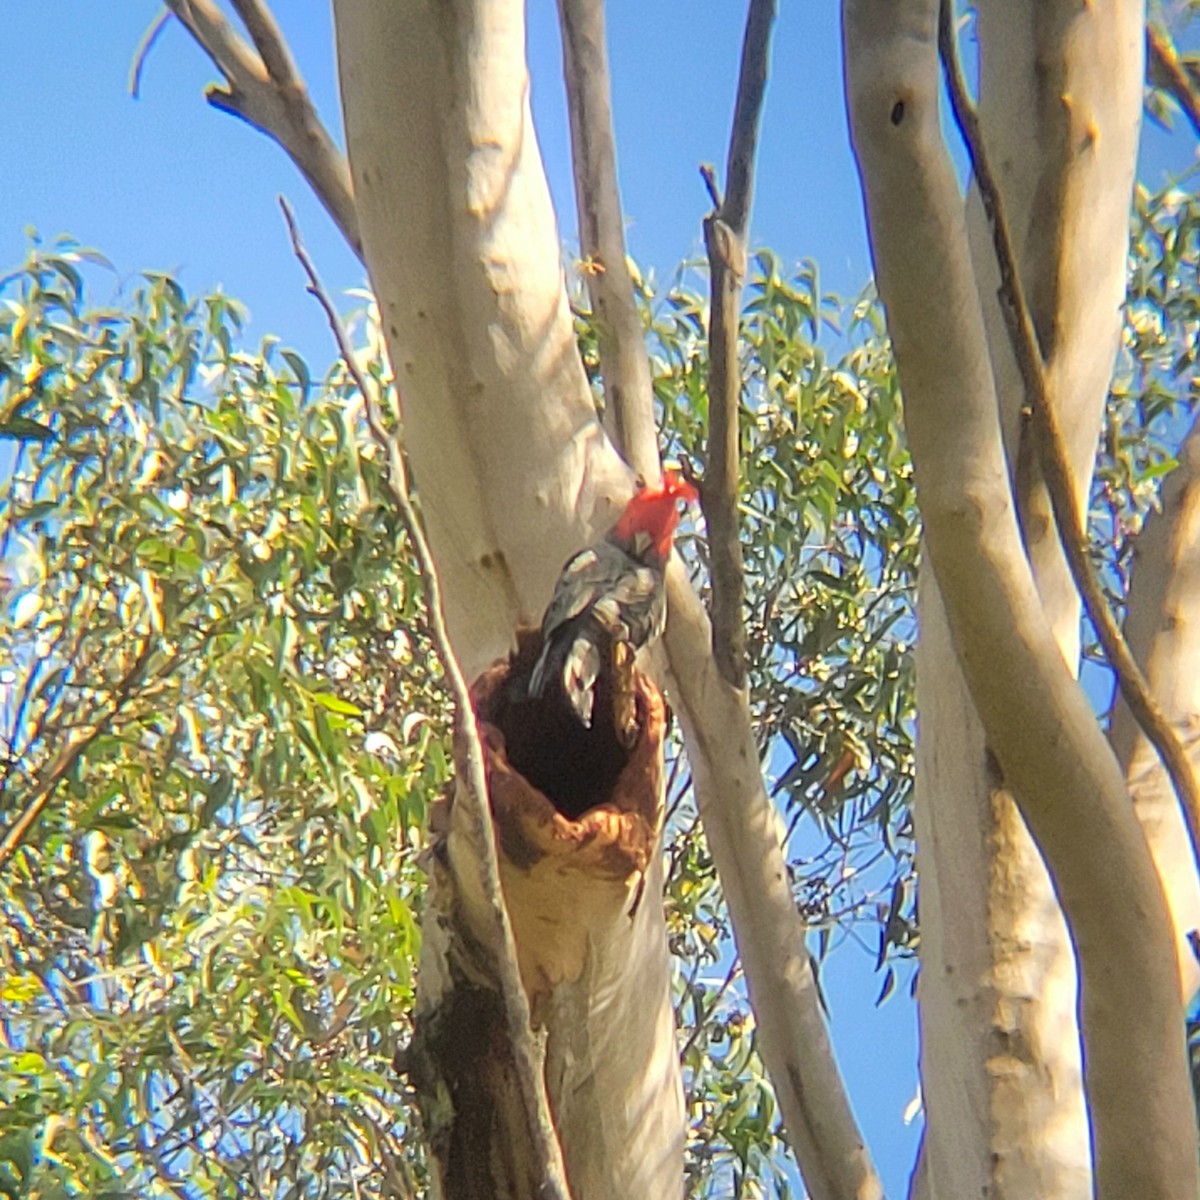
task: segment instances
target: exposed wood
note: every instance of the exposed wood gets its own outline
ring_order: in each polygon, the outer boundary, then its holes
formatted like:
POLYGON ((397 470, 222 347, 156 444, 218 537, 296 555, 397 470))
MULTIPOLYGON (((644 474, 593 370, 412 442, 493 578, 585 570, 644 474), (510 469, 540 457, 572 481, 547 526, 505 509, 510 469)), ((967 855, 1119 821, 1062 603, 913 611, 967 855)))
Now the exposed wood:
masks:
MULTIPOLYGON (((677 1195, 682 1188, 683 1107, 678 1061, 675 1055, 666 958, 655 952, 665 935, 660 894, 664 739, 668 717, 660 694, 643 674, 634 674, 640 736, 629 751, 598 721, 589 732, 548 703, 525 701, 512 681, 525 677, 540 645, 536 634, 524 639, 518 659, 489 669, 472 688, 485 750, 492 811, 499 843, 505 896, 513 921, 522 976, 542 1042, 556 1125, 562 1136, 572 1194, 579 1200, 608 1198, 619 1181, 637 1195, 677 1195), (642 1026, 623 1017, 630 990, 666 1025, 642 1026), (573 816, 562 811, 576 806, 566 789, 588 788, 593 805, 573 816), (553 794, 536 787, 524 772, 555 785, 553 794), (646 1109, 645 1094, 669 1099, 646 1109)), ((436 818, 435 873, 440 916, 431 949, 424 955, 417 1042, 404 1059, 418 1084, 448 1200, 485 1195, 539 1195, 527 1186, 532 1155, 511 1100, 515 1089, 507 1032, 495 1019, 498 990, 491 973, 480 968, 476 948, 488 940, 486 909, 471 863, 474 852, 459 817, 458 794, 436 818), (451 1098, 448 1106, 437 1101, 443 1087, 451 1098)), ((463 769, 461 731, 455 759, 463 769)))
MULTIPOLYGON (((334 7, 347 142, 370 277, 403 405, 404 437, 446 600, 448 633, 465 668, 474 678, 509 653, 517 627, 538 623, 565 559, 610 526, 632 491, 632 477, 603 433, 575 342, 554 215, 529 111, 523 5, 512 0, 441 0, 436 4, 398 4, 390 0, 338 0, 334 7)), ((682 1114, 661 904, 645 903, 613 924, 613 950, 535 1009, 547 1052, 547 1082, 575 1200, 622 1193, 630 1146, 644 1152, 637 1171, 642 1194, 670 1198, 682 1190, 682 1114), (577 1122, 561 1103, 560 1086, 586 1097, 592 1119, 577 1122), (646 1113, 661 1114, 668 1130, 644 1121, 646 1113), (615 930, 634 940, 620 948, 615 930)), ((560 916, 588 928, 586 909, 560 901, 560 916)), ((423 970, 422 985, 436 993, 435 977, 423 970)))

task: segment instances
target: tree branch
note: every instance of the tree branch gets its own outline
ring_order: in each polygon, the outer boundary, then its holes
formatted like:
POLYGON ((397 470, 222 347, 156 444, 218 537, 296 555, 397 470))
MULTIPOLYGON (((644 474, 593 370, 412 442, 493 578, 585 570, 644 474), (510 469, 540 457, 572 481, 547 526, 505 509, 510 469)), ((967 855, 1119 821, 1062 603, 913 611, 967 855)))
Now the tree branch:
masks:
POLYGON ((141 77, 146 60, 162 32, 173 17, 166 5, 147 29, 135 50, 128 81, 128 88, 132 97, 137 100, 140 96, 141 77))
POLYGON ((701 496, 711 554, 713 650, 721 676, 734 687, 746 686, 746 647, 744 617, 744 572, 738 516, 739 470, 739 415, 742 386, 738 345, 741 298, 747 267, 746 240, 752 190, 753 167, 768 68, 770 37, 776 13, 776 0, 750 0, 746 24, 726 169, 727 193, 722 201, 710 172, 704 178, 714 201, 714 211, 704 219, 704 235, 710 270, 709 387, 709 438, 701 496))
MULTIPOLYGON (((442 570, 451 634, 468 667, 481 671, 508 651, 514 626, 542 611, 564 559, 611 524, 630 490, 629 474, 600 430, 574 339, 561 281, 560 252, 544 172, 529 123, 524 8, 520 3, 488 5, 443 0, 437 5, 400 5, 388 0, 339 0, 335 5, 348 143, 355 176, 369 172, 373 186, 360 188, 359 208, 386 337, 404 394, 406 448, 420 480, 428 533, 442 570), (432 155, 421 173, 393 168, 432 155), (501 153, 483 158, 473 150, 485 141, 501 153), (462 205, 463 181, 479 206, 462 205), (469 81, 472 105, 461 101, 462 81, 469 81), (514 285, 497 290, 500 276, 514 285)), ((832 1056, 779 836, 778 815, 765 792, 745 693, 729 687, 715 669, 705 608, 676 566, 671 569, 666 649, 708 836, 729 903, 760 1031, 760 1043, 815 1200, 873 1200, 881 1191, 832 1056)), ((613 994, 605 1008, 625 1021, 666 1020, 613 994)), ((662 1156, 663 1170, 678 1187, 675 1159, 662 1156)), ((661 1093, 646 1112, 662 1113, 661 1093)))
POLYGON ((1025 296, 1000 189, 987 158, 977 114, 969 97, 958 54, 953 0, 940 0, 938 38, 954 117, 970 155, 980 195, 991 226, 1001 279, 1000 304, 1031 409, 1040 464, 1066 558, 1088 614, 1127 705, 1161 757, 1182 807, 1196 865, 1200 871, 1200 788, 1187 755, 1174 730, 1150 692, 1149 687, 1111 611, 1090 561, 1086 523, 1076 497, 1069 461, 1028 301, 1025 296))
POLYGON ((797 910, 780 841, 777 815, 764 786, 744 689, 746 674, 742 604, 743 574, 737 516, 740 379, 737 345, 754 156, 767 70, 769 41, 776 10, 775 0, 750 0, 727 165, 729 193, 722 201, 711 168, 701 170, 715 209, 704 222, 711 271, 710 378, 710 437, 702 495, 712 560, 713 603, 712 624, 676 562, 668 575, 670 617, 665 637, 702 821, 729 911, 759 1034, 760 1048, 780 1104, 785 1132, 810 1196, 817 1200, 880 1200, 882 1187, 854 1115, 835 1059, 806 942, 806 929, 797 910))
POLYGON ((1149 22, 1146 31, 1147 63, 1147 74, 1150 82, 1165 91, 1173 98, 1189 121, 1196 136, 1200 138, 1200 95, 1191 75, 1179 58, 1176 48, 1169 37, 1149 22))
POLYGON ((681 720, 705 833, 731 917, 737 947, 758 1029, 758 1043, 780 1106, 785 1132, 812 1200, 881 1200, 884 1191, 855 1118, 835 1059, 806 942, 807 931, 797 909, 781 845, 778 816, 766 792, 744 691, 730 686, 717 671, 712 654, 712 630, 701 603, 677 560, 668 568, 669 618, 665 636, 673 680, 672 696, 681 720))
POLYGON ((603 0, 558 0, 581 252, 585 278, 595 315, 607 411, 612 414, 616 447, 639 475, 648 480, 657 478, 660 468, 651 379, 642 322, 627 261, 616 162, 603 0))
POLYGON ((255 44, 257 52, 235 31, 213 0, 165 0, 167 5, 222 74, 226 85, 209 87, 205 95, 211 105, 239 117, 277 142, 288 153, 355 253, 361 260, 363 253, 348 163, 318 116, 280 30, 265 0, 232 0, 255 44))
MULTIPOLYGON (((1192 763, 1200 767, 1200 675, 1195 668, 1200 659, 1200 627, 1188 617, 1200 603, 1200 414, 1177 450, 1178 466, 1164 479, 1160 508, 1150 514, 1134 542, 1132 571, 1126 599, 1125 638, 1143 669, 1154 696, 1181 735, 1192 763)), ((1200 924, 1200 879, 1194 870, 1181 806, 1154 752, 1139 736, 1139 729, 1126 703, 1119 701, 1112 715, 1109 738, 1128 781, 1136 812, 1152 850, 1174 920, 1183 1000, 1189 1003, 1200 984, 1200 965, 1188 937, 1200 924)))
POLYGON ((302 88, 303 84, 282 31, 264 0, 231 0, 232 4, 250 35, 261 57, 268 76, 279 89, 302 88))
POLYGON ((98 714, 68 741, 28 798, 22 811, 7 830, 0 844, 0 868, 15 853, 38 819, 59 785, 111 720, 120 714, 138 685, 153 651, 156 639, 147 636, 134 662, 114 687, 106 714, 98 714))
POLYGON ((468 827, 494 934, 493 946, 499 946, 495 964, 503 998, 512 1050, 522 1090, 531 1139, 543 1171, 540 1195, 549 1200, 570 1200, 561 1150, 547 1101, 541 1052, 532 1032, 529 1002, 518 971, 516 946, 502 887, 494 828, 490 815, 484 758, 469 688, 451 644, 444 620, 440 583, 432 554, 411 499, 404 453, 398 435, 386 432, 376 394, 359 368, 335 307, 320 282, 314 264, 302 244, 292 211, 283 197, 279 198, 294 252, 308 279, 307 289, 322 307, 347 370, 361 395, 370 434, 387 457, 386 481, 417 558, 432 639, 447 678, 454 705, 454 725, 465 751, 467 774, 460 782, 470 802, 468 827))
MULTIPOLYGON (((1158 509, 1150 513, 1133 543, 1133 566, 1126 603, 1125 636, 1154 693, 1172 722, 1183 723, 1200 715, 1200 680, 1194 667, 1200 650, 1200 628, 1185 617, 1200 601, 1200 412, 1175 452, 1178 464, 1165 478, 1158 509)), ((1122 767, 1128 770, 1138 738, 1137 726, 1126 704, 1118 704, 1113 712, 1111 739, 1122 767)))

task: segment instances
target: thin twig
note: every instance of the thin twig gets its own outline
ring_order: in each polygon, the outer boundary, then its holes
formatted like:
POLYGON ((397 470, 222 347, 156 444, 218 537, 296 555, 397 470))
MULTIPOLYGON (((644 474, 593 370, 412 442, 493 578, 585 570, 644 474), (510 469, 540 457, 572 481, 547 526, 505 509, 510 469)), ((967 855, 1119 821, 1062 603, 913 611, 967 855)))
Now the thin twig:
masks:
POLYGON ((233 27, 214 0, 165 0, 166 4, 224 77, 225 85, 208 87, 205 98, 217 109, 239 117, 277 142, 295 163, 360 260, 363 252, 348 163, 316 112, 281 31, 265 0, 232 0, 255 45, 251 46, 233 27))
POLYGON ((712 570, 712 632, 714 657, 722 677, 734 687, 744 687, 747 679, 744 608, 744 570, 738 515, 741 378, 738 344, 741 298, 747 267, 746 239, 752 192, 753 167, 768 69, 770 38, 777 10, 776 0, 749 0, 727 163, 725 197, 721 200, 711 169, 701 171, 715 204, 703 227, 710 269, 709 390, 709 436, 701 501, 707 526, 712 570))
MULTIPOLYGON (((735 978, 741 970, 742 964, 736 953, 724 979, 706 1006, 702 1017, 694 1021, 692 1029, 687 1040, 679 1053, 680 1061, 685 1063, 688 1055, 696 1043, 700 1034, 708 1025, 725 994, 732 985, 735 978)), ((690 1109, 690 1095, 687 1105, 690 1109)))
POLYGON ((387 457, 386 481, 417 558, 432 639, 443 666, 454 706, 454 727, 465 748, 466 778, 460 781, 469 799, 470 825, 499 949, 496 959, 514 1058, 533 1142, 543 1173, 540 1195, 549 1200, 569 1200, 561 1149, 550 1115, 540 1058, 532 1032, 528 999, 519 975, 514 937, 502 889, 494 828, 488 806, 488 788, 482 748, 468 686, 447 633, 436 565, 410 497, 404 453, 398 437, 388 433, 382 422, 377 396, 359 368, 334 305, 322 285, 312 261, 302 243, 291 208, 281 196, 280 200, 293 251, 308 278, 308 289, 323 309, 344 363, 362 397, 369 431, 387 457))
POLYGON ((172 15, 170 10, 166 5, 145 32, 135 51, 128 82, 128 89, 133 99, 139 99, 142 73, 147 58, 162 32, 170 21, 172 15))
POLYGON ((1188 70, 1180 60, 1175 46, 1167 35, 1152 24, 1148 24, 1146 34, 1147 56, 1147 74, 1151 83, 1167 92, 1176 102, 1189 121, 1196 136, 1200 138, 1200 94, 1188 70))
POLYGON ((15 853, 46 807, 58 786, 107 725, 120 714, 138 686, 157 640, 149 635, 144 641, 134 662, 113 690, 107 713, 98 714, 83 727, 85 731, 67 742, 27 799, 22 811, 9 827, 0 843, 0 868, 15 853))
POLYGON ((558 0, 581 250, 586 284, 596 317, 597 338, 607 409, 613 416, 614 441, 631 466, 646 480, 658 478, 660 464, 651 379, 644 331, 627 259, 617 174, 603 0, 558 0))
POLYGON ((1017 268, 1017 259, 999 188, 985 151, 978 115, 970 98, 959 58, 955 28, 954 0, 941 0, 939 12, 939 44, 954 116, 972 160, 975 177, 992 230, 1000 277, 1000 303, 1034 422, 1039 461, 1068 565, 1121 693, 1135 719, 1160 756, 1181 805, 1196 864, 1200 870, 1200 789, 1181 741, 1156 701, 1109 607, 1090 560, 1086 524, 1077 499, 1066 449, 1030 309, 1017 268))

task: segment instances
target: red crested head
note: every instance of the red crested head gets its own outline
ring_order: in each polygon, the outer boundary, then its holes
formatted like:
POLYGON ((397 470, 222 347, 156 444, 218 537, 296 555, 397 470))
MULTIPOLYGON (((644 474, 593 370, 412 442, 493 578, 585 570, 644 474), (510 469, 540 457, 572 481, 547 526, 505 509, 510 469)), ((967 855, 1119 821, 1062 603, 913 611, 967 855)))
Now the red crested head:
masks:
POLYGON ((661 484, 642 486, 631 498, 609 536, 614 541, 640 555, 653 554, 658 561, 665 562, 671 553, 674 534, 682 514, 681 506, 699 500, 695 486, 674 470, 665 470, 661 484))

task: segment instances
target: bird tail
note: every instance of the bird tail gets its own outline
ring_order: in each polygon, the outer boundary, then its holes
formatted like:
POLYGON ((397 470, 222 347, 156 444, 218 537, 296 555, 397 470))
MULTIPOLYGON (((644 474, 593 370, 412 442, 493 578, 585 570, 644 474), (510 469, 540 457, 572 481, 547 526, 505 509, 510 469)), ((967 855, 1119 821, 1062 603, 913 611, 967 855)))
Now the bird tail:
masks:
POLYGON ((528 690, 529 697, 534 699, 543 697, 550 682, 556 680, 584 728, 591 728, 595 694, 595 686, 601 667, 601 653, 595 639, 584 631, 569 639, 552 639, 546 644, 530 675, 528 690))

